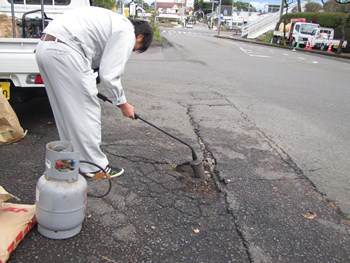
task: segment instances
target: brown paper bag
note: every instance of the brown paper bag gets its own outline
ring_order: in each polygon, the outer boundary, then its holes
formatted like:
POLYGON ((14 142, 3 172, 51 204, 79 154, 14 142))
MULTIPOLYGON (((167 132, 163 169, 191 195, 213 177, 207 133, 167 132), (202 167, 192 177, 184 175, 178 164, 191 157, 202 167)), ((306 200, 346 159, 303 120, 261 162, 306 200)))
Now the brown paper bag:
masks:
POLYGON ((35 214, 35 205, 18 204, 12 203, 7 203, 6 201, 16 197, 12 195, 5 191, 5 189, 0 186, 0 252, 0 263, 3 263, 7 261, 11 254, 18 245, 20 241, 22 241, 25 235, 34 227, 36 223, 35 214))
MULTIPOLYGON (((3 38, 10 38, 14 37, 13 34, 12 21, 12 17, 4 14, 0 14, 0 37, 3 38)), ((16 26, 17 22, 17 18, 16 17, 15 26, 15 31, 16 37, 20 37, 19 34, 18 27, 16 26)))
POLYGON ((2 92, 2 90, 0 87, 0 144, 6 144, 15 142, 21 139, 26 135, 26 131, 24 131, 20 124, 16 114, 9 103, 6 99, 2 92))

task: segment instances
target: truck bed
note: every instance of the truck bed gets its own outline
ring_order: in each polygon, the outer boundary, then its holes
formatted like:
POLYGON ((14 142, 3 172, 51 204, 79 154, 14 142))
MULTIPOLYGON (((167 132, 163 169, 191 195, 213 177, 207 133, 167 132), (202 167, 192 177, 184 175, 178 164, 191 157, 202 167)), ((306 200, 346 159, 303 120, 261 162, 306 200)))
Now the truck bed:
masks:
POLYGON ((5 74, 28 73, 32 73, 39 72, 36 62, 34 52, 35 48, 39 41, 39 39, 33 39, 11 38, 0 38, 0 78, 4 78, 5 74))

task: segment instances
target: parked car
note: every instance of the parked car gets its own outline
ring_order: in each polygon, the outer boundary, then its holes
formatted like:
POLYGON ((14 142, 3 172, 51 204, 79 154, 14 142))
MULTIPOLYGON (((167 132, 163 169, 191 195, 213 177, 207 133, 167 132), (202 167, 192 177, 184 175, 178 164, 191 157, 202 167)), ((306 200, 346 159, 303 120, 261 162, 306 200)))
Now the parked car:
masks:
POLYGON ((193 28, 193 23, 192 22, 188 22, 186 25, 187 28, 193 28))

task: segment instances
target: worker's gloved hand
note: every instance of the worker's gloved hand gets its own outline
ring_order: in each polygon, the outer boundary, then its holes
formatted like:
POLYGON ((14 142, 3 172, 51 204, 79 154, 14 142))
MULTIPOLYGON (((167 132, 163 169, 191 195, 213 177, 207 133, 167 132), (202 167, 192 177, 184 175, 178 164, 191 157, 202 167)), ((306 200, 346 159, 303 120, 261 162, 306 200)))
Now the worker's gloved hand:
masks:
POLYGON ((134 106, 132 106, 132 105, 128 103, 126 103, 122 104, 118 105, 118 106, 122 112, 122 114, 126 117, 133 119, 135 119, 135 113, 134 106))

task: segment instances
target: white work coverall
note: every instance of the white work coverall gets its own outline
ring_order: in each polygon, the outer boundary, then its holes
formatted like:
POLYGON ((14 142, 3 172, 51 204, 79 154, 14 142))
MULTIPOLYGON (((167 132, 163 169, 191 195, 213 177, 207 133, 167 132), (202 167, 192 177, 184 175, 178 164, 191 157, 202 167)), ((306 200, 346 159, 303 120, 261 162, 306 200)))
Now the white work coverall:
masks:
MULTIPOLYGON (((135 45, 136 39, 132 23, 125 17, 103 8, 93 7, 84 7, 69 11, 53 20, 43 32, 56 37, 56 41, 40 41, 36 49, 36 58, 45 86, 53 112, 59 135, 61 140, 67 140, 72 142, 73 150, 79 152, 81 160, 90 161, 104 168, 109 164, 107 157, 100 149, 101 141, 101 109, 97 96, 98 90, 96 84, 97 73, 92 70, 99 67, 101 83, 105 88, 108 96, 116 106, 127 102, 121 84, 121 76, 135 45)), ((91 172, 99 170, 95 167, 81 164, 80 169, 84 172, 91 172)))

